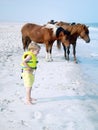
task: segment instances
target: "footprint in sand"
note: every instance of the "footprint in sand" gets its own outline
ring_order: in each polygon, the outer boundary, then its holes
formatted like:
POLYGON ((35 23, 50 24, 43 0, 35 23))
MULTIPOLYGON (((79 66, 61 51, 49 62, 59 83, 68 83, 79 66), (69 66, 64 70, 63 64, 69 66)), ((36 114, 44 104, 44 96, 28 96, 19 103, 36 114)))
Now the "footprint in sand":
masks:
POLYGON ((33 114, 33 118, 36 119, 41 119, 42 117, 42 113, 39 111, 35 111, 33 114))
POLYGON ((44 125, 43 130, 49 130, 49 128, 45 126, 44 125))

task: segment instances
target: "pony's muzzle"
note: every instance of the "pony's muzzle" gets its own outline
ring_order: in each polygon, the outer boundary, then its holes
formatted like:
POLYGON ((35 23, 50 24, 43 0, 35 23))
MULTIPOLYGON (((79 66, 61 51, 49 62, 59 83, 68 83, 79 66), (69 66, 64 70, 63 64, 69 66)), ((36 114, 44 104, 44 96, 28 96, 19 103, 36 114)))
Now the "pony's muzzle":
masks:
POLYGON ((86 43, 89 43, 90 42, 90 38, 86 40, 86 43))

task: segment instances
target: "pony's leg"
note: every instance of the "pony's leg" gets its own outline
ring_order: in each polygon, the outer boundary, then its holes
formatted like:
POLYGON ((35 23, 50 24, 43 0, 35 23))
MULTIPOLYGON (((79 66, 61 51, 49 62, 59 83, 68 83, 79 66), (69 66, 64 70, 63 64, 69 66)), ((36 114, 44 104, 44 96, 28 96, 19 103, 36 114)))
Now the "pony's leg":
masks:
POLYGON ((65 59, 67 59, 66 54, 66 46, 63 44, 62 43, 64 51, 64 55, 65 59))
POLYGON ((67 49, 67 59, 69 62, 69 58, 70 50, 70 46, 68 46, 67 49))
POLYGON ((53 61, 52 56, 52 49, 53 43, 51 43, 49 49, 49 57, 50 61, 53 61))
POLYGON ((22 36, 22 40, 23 46, 24 52, 26 48, 26 41, 25 37, 22 36))
POLYGON ((27 47, 28 49, 28 45, 29 45, 31 41, 29 37, 22 37, 23 46, 24 52, 27 47))
POLYGON ((76 56, 76 43, 74 43, 73 46, 73 51, 74 61, 77 62, 76 59, 77 61, 76 56))
POLYGON ((48 61, 49 61, 49 53, 50 52, 46 51, 46 55, 45 60, 48 61))
POLYGON ((29 45, 31 43, 31 39, 28 37, 27 36, 26 47, 27 49, 29 45))
POLYGON ((46 55, 45 60, 48 61, 49 61, 49 55, 48 48, 48 44, 46 44, 46 55))
POLYGON ((46 44, 46 59, 45 57, 46 61, 53 61, 52 56, 52 46, 53 44, 48 45, 50 44, 46 44))

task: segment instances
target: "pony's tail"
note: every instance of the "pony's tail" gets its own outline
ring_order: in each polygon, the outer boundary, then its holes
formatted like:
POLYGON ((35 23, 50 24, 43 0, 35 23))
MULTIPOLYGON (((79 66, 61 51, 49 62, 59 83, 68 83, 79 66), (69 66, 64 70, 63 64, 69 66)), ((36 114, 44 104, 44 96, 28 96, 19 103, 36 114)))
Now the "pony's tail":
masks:
POLYGON ((57 40, 57 48, 60 49, 61 49, 61 41, 57 40))
POLYGON ((29 37, 28 36, 24 37, 22 35, 22 40, 24 52, 27 48, 28 50, 28 45, 29 45, 31 41, 29 37))

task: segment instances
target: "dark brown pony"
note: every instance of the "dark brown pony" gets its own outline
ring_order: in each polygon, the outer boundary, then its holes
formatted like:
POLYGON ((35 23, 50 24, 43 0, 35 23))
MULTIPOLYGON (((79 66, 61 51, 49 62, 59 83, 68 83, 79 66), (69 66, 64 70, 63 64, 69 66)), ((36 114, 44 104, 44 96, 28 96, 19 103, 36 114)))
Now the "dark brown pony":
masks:
MULTIPOLYGON (((88 27, 84 24, 79 24, 71 23, 73 24, 70 23, 60 22, 55 23, 59 26, 61 26, 63 28, 68 30, 69 32, 70 30, 71 35, 70 33, 70 37, 69 41, 70 39, 70 44, 72 44, 73 48, 74 61, 76 62, 76 42, 78 37, 80 36, 80 38, 81 38, 87 43, 91 42, 90 41, 89 32, 88 27)), ((65 47, 67 46, 62 43, 64 49, 64 53, 65 59, 66 57, 69 61, 70 47, 71 46, 67 47, 65 47), (67 50, 67 58, 66 55, 66 48, 67 50)), ((60 47, 60 44, 59 40, 57 41, 58 47, 60 47)))
POLYGON ((28 48, 28 46, 31 41, 38 43, 45 44, 46 46, 46 53, 47 51, 46 59, 47 61, 51 61, 52 59, 52 50, 53 42, 56 40, 58 40, 62 42, 65 46, 69 46, 69 42, 68 38, 70 34, 70 32, 66 30, 65 31, 62 27, 58 27, 55 25, 51 27, 47 27, 49 26, 47 25, 42 26, 40 25, 29 23, 28 23, 24 25, 21 30, 22 35, 23 49, 26 50, 24 49, 28 48))

